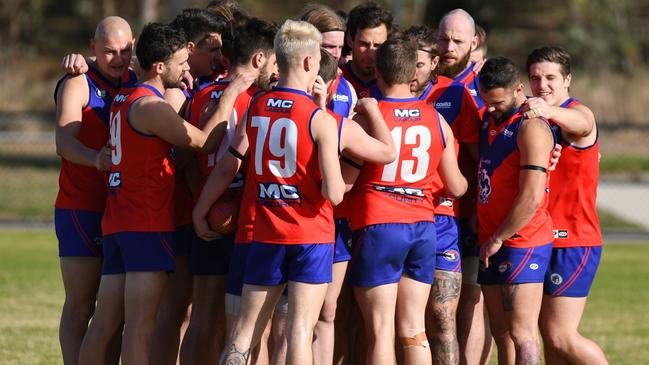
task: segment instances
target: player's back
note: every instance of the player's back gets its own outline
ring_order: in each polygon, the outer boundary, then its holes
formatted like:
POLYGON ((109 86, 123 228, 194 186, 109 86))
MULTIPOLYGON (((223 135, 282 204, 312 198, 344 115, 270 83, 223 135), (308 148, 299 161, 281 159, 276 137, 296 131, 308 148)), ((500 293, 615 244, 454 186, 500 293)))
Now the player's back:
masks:
POLYGON ((132 231, 137 232, 162 232, 175 230, 173 204, 174 174, 173 150, 170 144, 155 135, 136 130, 128 120, 132 104, 143 97, 152 96, 163 98, 159 91, 148 85, 141 84, 129 89, 122 89, 114 99, 111 107, 110 130, 112 148, 112 164, 108 181, 109 189, 105 212, 102 222, 102 230, 105 235, 120 232, 132 231))
MULTIPOLYGON (((101 74, 93 65, 89 65, 89 70, 84 76, 88 84, 89 91, 88 100, 82 111, 81 123, 79 129, 78 139, 84 146, 99 151, 107 142, 109 138, 109 116, 112 99, 118 92, 120 85, 131 86, 135 81, 135 74, 129 70, 125 71, 120 83, 116 85, 112 83, 101 74)), ((104 210, 106 198, 106 190, 105 173, 91 166, 80 165, 63 158, 59 180, 60 187, 55 206, 59 208, 88 210, 100 212, 104 210)), ((56 98, 56 94, 61 84, 68 76, 58 82, 55 92, 55 102, 60 103, 56 98)))
MULTIPOLYGON (((571 144, 562 137, 561 128, 550 120, 556 138, 560 141, 563 148, 559 163, 551 174, 549 201, 548 208, 552 217, 555 237, 555 247, 596 246, 602 244, 602 239, 596 207, 596 200, 599 177, 599 138, 591 146, 579 147, 571 144)), ((577 100, 570 98, 560 106, 567 108, 580 104, 577 100)))
POLYGON ((423 101, 416 98, 401 99, 385 98, 379 102, 379 107, 391 132, 397 152, 397 157, 394 162, 385 165, 365 164, 349 197, 350 213, 353 231, 372 224, 390 223, 413 223, 423 221, 433 221, 433 205, 432 190, 433 182, 445 145, 444 138, 437 111, 423 101))
MULTIPOLYGON (((518 107, 508 119, 499 123, 487 113, 485 117, 485 121, 482 126, 480 138, 480 160, 478 174, 478 201, 479 241, 485 243, 503 222, 509 213, 519 191, 520 157, 517 140, 519 131, 526 119, 518 107)), ((533 247, 547 244, 552 242, 552 224, 548 210, 548 197, 547 193, 531 219, 524 228, 518 231, 510 238, 505 240, 504 244, 513 247, 533 247)), ((546 171, 545 191, 549 189, 549 176, 546 171)), ((548 161, 550 157, 550 151, 548 151, 548 161)))
POLYGON ((256 211, 253 237, 255 241, 269 243, 291 244, 316 243, 333 243, 334 237, 332 205, 321 195, 321 185, 322 181, 316 144, 310 129, 314 115, 320 110, 313 102, 306 92, 294 89, 274 87, 272 91, 258 96, 251 102, 246 121, 246 129, 249 142, 249 152, 248 163, 253 165, 248 169, 256 186, 256 211))

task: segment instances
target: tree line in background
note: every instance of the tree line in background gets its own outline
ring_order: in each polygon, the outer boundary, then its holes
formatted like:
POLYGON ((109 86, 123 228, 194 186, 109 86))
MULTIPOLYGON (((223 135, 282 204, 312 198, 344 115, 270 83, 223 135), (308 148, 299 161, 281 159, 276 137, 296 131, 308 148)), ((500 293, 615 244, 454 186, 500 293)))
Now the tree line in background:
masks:
MULTIPOLYGON (((529 50, 542 44, 559 44, 568 47, 575 57, 575 66, 586 71, 599 73, 605 71, 630 73, 639 68, 645 68, 649 61, 649 0, 557 0, 535 1, 502 0, 494 1, 466 0, 445 1, 430 0, 381 0, 382 4, 393 11, 404 28, 417 22, 434 26, 445 12, 456 7, 464 7, 488 32, 489 54, 506 54, 521 62, 529 50)), ((151 21, 168 21, 184 7, 204 7, 207 1, 177 0, 140 0, 136 1, 114 0, 5 0, 0 3, 0 41, 7 50, 4 54, 14 58, 16 54, 60 56, 65 51, 84 49, 97 21, 107 15, 118 14, 130 21, 136 34, 144 23, 151 21)), ((242 6, 253 14, 277 21, 293 16, 307 1, 285 1, 280 8, 275 1, 241 0, 242 6)), ((336 9, 348 10, 359 2, 346 0, 320 0, 336 9)))

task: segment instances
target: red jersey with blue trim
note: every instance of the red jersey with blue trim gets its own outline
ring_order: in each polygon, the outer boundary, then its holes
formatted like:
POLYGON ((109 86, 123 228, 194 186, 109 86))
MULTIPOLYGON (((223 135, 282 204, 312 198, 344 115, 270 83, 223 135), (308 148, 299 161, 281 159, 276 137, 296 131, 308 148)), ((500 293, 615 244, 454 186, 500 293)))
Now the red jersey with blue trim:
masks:
MULTIPOLYGON (((586 147, 574 146, 562 138, 561 128, 555 123, 550 120, 553 131, 563 147, 560 160, 552 174, 548 208, 553 220, 555 242, 554 247, 599 246, 603 243, 596 206, 597 189, 599 178, 599 140, 597 139, 593 145, 586 147)), ((581 103, 575 99, 569 98, 560 107, 570 108, 581 103)))
MULTIPOLYGON (((113 98, 117 93, 121 85, 128 87, 136 82, 136 76, 131 70, 127 70, 122 77, 120 83, 116 85, 102 75, 93 65, 89 65, 89 69, 85 76, 89 89, 88 103, 83 108, 79 133, 77 138, 84 146, 98 151, 105 146, 109 138, 108 123, 111 103, 113 98)), ((95 167, 80 165, 62 158, 59 180, 59 190, 55 204, 56 208, 84 210, 88 211, 103 212, 106 204, 106 181, 104 172, 98 171, 95 167)), ((67 76, 60 80, 55 89, 55 103, 58 89, 67 76)))
MULTIPOLYGON (((451 79, 443 76, 438 76, 435 83, 431 82, 420 98, 436 108, 437 111, 442 115, 453 131, 456 156, 459 155, 460 147, 460 143, 473 144, 478 143, 480 118, 471 95, 468 90, 464 85, 455 82, 451 79)), ((433 192, 435 199, 435 214, 459 217, 460 205, 452 198, 447 196, 443 183, 439 174, 436 174, 434 184, 433 192)))
POLYGON ((133 128, 129 121, 129 113, 131 105, 142 97, 155 96, 163 99, 163 95, 150 85, 140 84, 130 89, 122 89, 114 99, 111 107, 110 130, 111 142, 113 146, 111 168, 108 181, 108 195, 105 212, 102 221, 102 230, 105 235, 120 232, 168 232, 175 231, 173 196, 174 190, 174 173, 173 150, 170 144, 155 135, 142 133, 133 128))
POLYGON ((250 147, 248 161, 252 165, 248 179, 253 180, 256 190, 254 235, 254 241, 275 244, 314 244, 334 242, 333 206, 321 194, 322 181, 317 150, 311 131, 311 125, 314 114, 320 110, 307 93, 299 90, 275 87, 271 92, 260 95, 252 101, 246 120, 246 129, 250 147))
MULTIPOLYGON (((480 245, 485 243, 495 232, 504 221, 511 209, 519 190, 520 160, 520 155, 517 142, 518 132, 525 120, 524 114, 517 107, 512 116, 499 123, 487 113, 481 129, 480 144, 480 160, 478 172, 478 205, 477 209, 479 226, 478 233, 480 245)), ((511 237, 503 241, 505 246, 521 248, 535 247, 545 245, 553 241, 552 223, 548 209, 548 198, 546 194, 534 215, 528 223, 511 237)), ((546 171, 546 179, 545 188, 547 193, 549 187, 549 176, 546 171)), ((551 156, 548 151, 548 161, 551 156)))
POLYGON ((341 67, 344 78, 352 85, 355 91, 358 98, 359 99, 370 97, 377 99, 377 100, 382 98, 382 94, 377 84, 376 78, 368 82, 364 82, 354 74, 351 66, 352 64, 352 60, 341 67))
MULTIPOLYGON (((342 129, 344 122, 345 117, 333 111, 334 110, 327 109, 327 113, 333 117, 337 121, 338 137, 338 151, 340 157, 341 151, 341 147, 342 129)), ((347 206, 346 201, 344 196, 342 201, 337 205, 333 207, 334 214, 334 218, 343 218, 347 217, 347 206)))
POLYGON ((353 231, 371 225, 387 223, 413 223, 425 221, 433 222, 434 218, 432 213, 434 208, 432 192, 434 178, 445 146, 445 142, 438 114, 434 108, 417 98, 398 99, 394 98, 384 98, 379 103, 379 108, 391 133, 397 152, 397 158, 394 162, 384 165, 365 163, 353 188, 346 198, 350 207, 356 207, 348 212, 353 231))

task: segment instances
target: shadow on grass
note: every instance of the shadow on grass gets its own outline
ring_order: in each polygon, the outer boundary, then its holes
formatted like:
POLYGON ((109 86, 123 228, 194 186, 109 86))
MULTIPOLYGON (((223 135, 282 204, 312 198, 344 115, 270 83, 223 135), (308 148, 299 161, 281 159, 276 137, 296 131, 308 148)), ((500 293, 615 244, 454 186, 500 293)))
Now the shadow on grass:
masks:
POLYGON ((7 168, 37 168, 58 170, 60 167, 60 159, 58 156, 44 155, 24 155, 13 153, 8 154, 4 153, 0 155, 0 166, 7 168))

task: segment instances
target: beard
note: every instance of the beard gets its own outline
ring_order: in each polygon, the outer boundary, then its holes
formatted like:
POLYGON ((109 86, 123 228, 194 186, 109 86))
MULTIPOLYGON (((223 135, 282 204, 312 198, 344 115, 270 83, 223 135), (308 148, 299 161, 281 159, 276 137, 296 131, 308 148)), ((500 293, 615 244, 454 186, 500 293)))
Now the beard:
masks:
POLYGON ((174 76, 169 73, 167 73, 162 75, 162 82, 165 89, 178 88, 182 88, 183 86, 182 78, 182 74, 178 77, 172 77, 174 76))
POLYGON ((413 81, 410 88, 411 92, 416 95, 421 95, 423 92, 428 86, 435 76, 435 71, 432 71, 425 81, 421 83, 417 80, 413 80, 413 81))
POLYGON ((440 61, 439 64, 439 74, 448 77, 452 79, 459 75, 463 71, 465 70, 470 61, 471 52, 468 52, 465 56, 460 59, 453 65, 447 65, 440 61))
POLYGON ((503 122, 507 120, 513 115, 515 110, 517 106, 517 102, 515 97, 514 96, 511 103, 503 113, 502 111, 499 115, 497 114, 493 116, 497 119, 496 120, 497 124, 501 124, 503 122))
POLYGON ((260 72, 255 82, 258 88, 265 90, 269 88, 269 85, 271 81, 271 76, 268 71, 267 68, 268 61, 266 61, 262 67, 261 66, 260 72))

